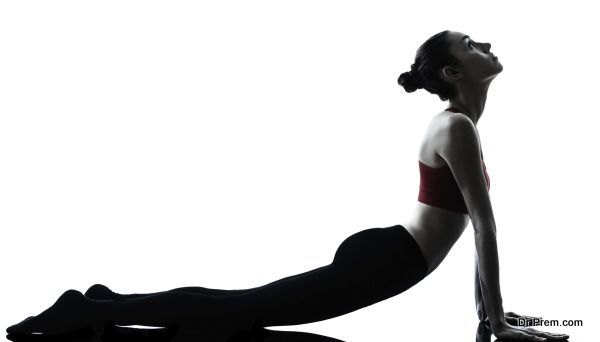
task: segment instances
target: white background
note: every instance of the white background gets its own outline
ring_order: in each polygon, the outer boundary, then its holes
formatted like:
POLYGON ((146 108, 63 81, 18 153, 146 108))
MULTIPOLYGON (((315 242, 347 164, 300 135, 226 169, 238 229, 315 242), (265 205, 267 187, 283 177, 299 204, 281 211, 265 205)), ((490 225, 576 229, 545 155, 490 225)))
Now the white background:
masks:
MULTIPOLYGON (((491 84, 484 114, 478 124, 491 185, 490 191, 498 232, 502 296, 505 310, 552 319, 582 319, 584 327, 548 327, 544 330, 571 334, 571 341, 589 341, 597 321, 598 203, 598 75, 597 19, 590 2, 447 2, 251 1, 206 2, 108 1, 21 1, 3 2, 0 8, 0 260, 2 273, 0 323, 2 329, 47 308, 68 288, 84 291, 93 283, 102 283, 122 293, 160 291, 186 285, 233 289, 252 287, 328 264, 342 239, 365 228, 391 226, 407 220, 414 208, 418 191, 418 148, 426 123, 448 105, 422 89, 408 95, 396 82, 398 75, 409 70, 419 45, 432 35, 446 29, 463 32, 478 41, 489 42, 505 69, 491 84)), ((334 319, 280 329, 308 331, 350 341, 474 338, 477 320, 473 293, 474 230, 469 226, 441 266, 418 285, 396 297, 334 319)))

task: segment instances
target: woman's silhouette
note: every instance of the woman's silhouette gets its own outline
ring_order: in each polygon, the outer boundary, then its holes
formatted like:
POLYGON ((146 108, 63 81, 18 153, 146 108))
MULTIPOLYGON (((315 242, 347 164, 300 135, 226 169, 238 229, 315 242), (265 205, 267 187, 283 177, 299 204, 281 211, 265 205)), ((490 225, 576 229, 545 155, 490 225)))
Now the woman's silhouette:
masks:
POLYGON ((489 178, 484 164, 476 125, 484 110, 488 89, 492 81, 504 68, 490 50, 490 44, 478 42, 459 31, 443 31, 432 36, 420 46, 410 72, 402 73, 397 81, 408 93, 423 88, 450 104, 447 109, 435 115, 427 128, 419 152, 421 183, 417 206, 411 218, 396 226, 365 229, 346 238, 338 248, 330 264, 258 287, 244 290, 222 290, 197 287, 185 287, 159 293, 120 295, 99 284, 92 286, 85 294, 69 289, 47 310, 7 329, 9 333, 35 333, 58 334, 86 326, 100 326, 109 320, 121 325, 134 324, 161 326, 176 324, 185 329, 247 329, 258 326, 295 325, 319 321, 346 314, 402 293, 419 282, 439 266, 471 219, 475 233, 476 250, 475 275, 477 310, 481 321, 487 321, 495 337, 537 341, 548 339, 565 339, 566 335, 548 333, 510 324, 519 315, 503 312, 499 281, 499 272, 495 223, 489 196, 489 178))

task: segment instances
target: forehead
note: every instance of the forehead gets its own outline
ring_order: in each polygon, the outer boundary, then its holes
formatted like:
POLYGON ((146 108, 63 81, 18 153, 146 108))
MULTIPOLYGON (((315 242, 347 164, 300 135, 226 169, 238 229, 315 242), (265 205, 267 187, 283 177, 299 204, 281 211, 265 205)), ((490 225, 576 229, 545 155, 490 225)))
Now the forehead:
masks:
POLYGON ((465 43, 465 40, 471 39, 469 35, 465 33, 456 31, 452 31, 448 32, 448 39, 451 43, 451 45, 458 46, 465 43), (467 37, 469 38, 465 38, 465 36, 467 37))
POLYGON ((455 31, 449 31, 448 34, 447 39, 449 40, 450 44, 450 49, 455 55, 459 55, 465 51, 466 42, 471 39, 466 33, 455 31), (465 38, 466 35, 469 38, 465 38))

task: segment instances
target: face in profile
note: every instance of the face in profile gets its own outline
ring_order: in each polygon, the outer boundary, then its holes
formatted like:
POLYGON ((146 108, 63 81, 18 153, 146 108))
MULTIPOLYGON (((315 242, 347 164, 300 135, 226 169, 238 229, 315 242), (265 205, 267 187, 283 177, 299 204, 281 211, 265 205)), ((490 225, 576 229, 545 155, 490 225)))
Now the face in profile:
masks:
POLYGON ((450 53, 457 58, 461 65, 457 67, 452 67, 448 66, 443 69, 447 77, 463 79, 461 81, 472 83, 479 83, 489 81, 499 74, 504 69, 498 58, 490 51, 491 45, 490 43, 478 41, 461 32, 453 31, 449 31, 447 38, 450 43, 450 53))

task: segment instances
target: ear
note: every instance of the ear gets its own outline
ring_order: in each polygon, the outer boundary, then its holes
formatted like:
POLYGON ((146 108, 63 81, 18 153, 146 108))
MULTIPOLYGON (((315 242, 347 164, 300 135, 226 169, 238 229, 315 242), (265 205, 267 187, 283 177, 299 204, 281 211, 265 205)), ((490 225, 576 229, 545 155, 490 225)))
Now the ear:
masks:
POLYGON ((460 79, 463 75, 461 70, 451 66, 444 66, 441 71, 441 75, 442 79, 444 79, 448 81, 452 81, 460 79))

